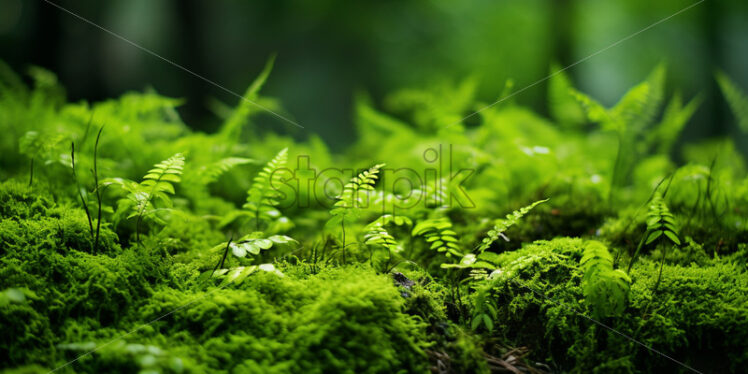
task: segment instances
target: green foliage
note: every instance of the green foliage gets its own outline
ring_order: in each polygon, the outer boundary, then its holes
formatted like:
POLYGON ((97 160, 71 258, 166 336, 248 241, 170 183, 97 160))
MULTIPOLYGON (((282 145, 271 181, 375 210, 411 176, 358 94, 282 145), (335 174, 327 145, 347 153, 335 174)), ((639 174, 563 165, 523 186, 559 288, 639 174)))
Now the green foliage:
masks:
POLYGON ((397 242, 394 237, 387 232, 381 221, 378 220, 373 222, 366 227, 364 238, 366 244, 371 245, 380 246, 391 252, 394 251, 398 251, 397 242))
POLYGON ((462 258, 463 254, 458 243, 457 234, 453 229, 453 225, 448 217, 437 217, 420 221, 413 227, 412 236, 423 236, 425 240, 429 245, 429 249, 444 253, 447 257, 456 256, 462 258))
POLYGON ((260 97, 259 92, 265 83, 274 65, 275 55, 269 57, 262 71, 247 89, 236 107, 228 117, 221 129, 221 137, 227 142, 234 142, 240 138, 242 128, 246 123, 250 116, 268 109, 275 112, 280 109, 278 104, 274 101, 266 98, 260 97))
POLYGON ((369 169, 361 172, 358 176, 354 176, 343 188, 342 193, 338 197, 333 207, 330 211, 331 218, 327 222, 325 227, 329 230, 334 232, 339 230, 343 252, 343 260, 345 263, 346 245, 346 223, 350 225, 356 222, 360 216, 362 209, 367 207, 370 202, 370 196, 374 189, 374 185, 378 177, 379 171, 385 164, 377 164, 369 169))
MULTIPOLYGON (((639 244, 631 259, 627 272, 630 272, 633 265, 639 256, 641 249, 646 246, 656 241, 661 242, 665 238, 674 245, 679 246, 681 242, 678 236, 674 217, 667 206, 663 197, 659 192, 656 191, 650 202, 646 222, 647 228, 639 243, 639 244)), ((662 262, 664 265, 664 253, 662 262)))
POLYGON ((285 166, 287 161, 287 148, 283 148, 275 157, 269 161, 255 177, 252 186, 247 193, 247 198, 243 207, 250 215, 254 221, 256 231, 259 231, 271 221, 279 218, 282 214, 277 210, 280 194, 278 189, 283 179, 282 170, 285 166))
POLYGON ((675 218, 668 208, 663 197, 660 195, 655 195, 652 200, 649 207, 647 223, 647 231, 645 245, 652 243, 663 235, 671 242, 676 245, 680 245, 681 244, 676 227, 675 218))
MULTIPOLYGON (((678 367, 625 338, 589 322, 591 317, 703 371, 714 366, 718 372, 738 371, 746 365, 746 264, 748 177, 739 142, 725 138, 685 144, 679 136, 701 99, 685 100, 675 93, 662 113, 664 69, 658 68, 610 109, 583 94, 568 95, 573 83, 562 72, 553 76, 548 90, 552 121, 509 99, 489 108, 475 100, 478 80, 408 89, 387 97, 380 112, 377 103, 362 94, 357 98, 355 120, 360 139, 342 152, 332 152, 319 137, 287 136, 250 127, 261 107, 280 110, 280 103, 259 93, 270 72, 271 60, 234 110, 212 103, 226 121, 216 133, 192 132, 175 111, 182 102, 147 91, 97 103, 67 103, 52 73, 33 68, 30 88, 0 64, 0 170, 0 214, 0 294, 0 324, 9 330, 0 339, 0 360, 12 369, 47 372, 92 348, 101 348, 68 366, 69 372, 426 372, 486 372, 505 361, 528 373, 536 366, 562 372, 671 372, 678 367), (317 171, 371 165, 373 159, 387 163, 392 170, 375 165, 339 188, 318 177, 317 171), (100 207, 100 246, 84 211, 80 203, 100 207), (31 156, 38 162, 33 189, 25 182, 31 156), (76 180, 71 178, 70 142, 75 143, 76 180), (292 197, 285 190, 297 177, 300 186, 292 197), (330 212, 322 193, 338 196, 330 212), (630 278, 614 265, 630 262, 630 278), (163 160, 138 183, 134 182, 157 160, 163 160), (615 189, 616 204, 607 204, 605 196, 615 189), (106 132, 98 131, 91 123, 106 123, 106 132), (442 254, 460 259, 446 264, 442 254), (121 177, 99 181, 98 174, 121 177), (473 109, 486 108, 463 121, 473 109), (251 160, 271 160, 262 167, 251 160), (287 167, 310 167, 288 173, 287 167)), ((511 79, 501 97, 512 93, 511 79)))
MULTIPOLYGON (((658 66, 645 81, 630 89, 620 100, 616 105, 609 109, 604 107, 596 101, 585 94, 572 90, 572 94, 586 111, 589 121, 599 123, 604 130, 614 132, 618 141, 618 148, 611 175, 611 187, 609 201, 613 199, 614 190, 627 184, 634 166, 652 145, 646 142, 645 132, 652 124, 659 111, 664 95, 664 84, 665 70, 664 66, 658 66)), ((683 126, 670 118, 664 125, 665 129, 661 130, 671 137, 678 135, 672 130, 683 126)), ((690 116, 682 115, 683 119, 679 119, 678 122, 685 122, 690 116)))
POLYGON ((198 183, 205 185, 215 182, 221 175, 238 166, 248 164, 255 161, 251 159, 238 157, 226 157, 208 165, 201 166, 197 172, 198 176, 198 183))
POLYGON ((584 274, 581 282, 581 286, 585 299, 585 303, 588 304, 594 318, 601 318, 621 315, 626 305, 631 280, 626 273, 619 269, 613 269, 613 258, 606 247, 601 242, 591 241, 585 247, 580 264, 580 268, 584 274))
POLYGON ((561 125, 567 128, 574 129, 581 127, 586 119, 582 107, 568 93, 574 88, 571 80, 567 74, 556 64, 552 64, 550 71, 551 76, 548 85, 548 103, 551 115, 561 125))
MULTIPOLYGON (((600 253, 603 247, 598 243, 568 238, 560 238, 550 241, 538 241, 516 251, 499 254, 497 271, 477 286, 491 287, 490 298, 497 311, 494 328, 505 341, 543 347, 532 359, 551 361, 568 372, 604 372, 612 368, 624 372, 646 372, 674 370, 672 362, 646 350, 614 332, 600 327, 580 315, 585 313, 589 302, 584 291, 585 273, 581 263, 586 254, 600 253)), ((704 266, 679 266, 665 265, 660 289, 657 294, 658 303, 652 304, 653 286, 657 281, 657 263, 645 258, 632 269, 627 307, 620 317, 604 319, 604 323, 619 332, 631 336, 700 370, 714 364, 698 354, 705 346, 688 342, 699 341, 710 346, 720 359, 720 371, 732 371, 748 358, 737 341, 745 334, 746 296, 740 292, 748 287, 744 270, 736 265, 715 260, 704 266), (724 334, 725 328, 737 333, 724 334)), ((610 264, 608 254, 603 262, 610 264)))
POLYGON ((222 243, 212 248, 210 251, 215 251, 221 249, 228 248, 235 257, 242 258, 247 257, 247 254, 258 256, 262 250, 270 250, 274 245, 279 244, 297 243, 297 241, 290 237, 283 235, 273 235, 266 238, 258 237, 258 233, 248 235, 235 242, 222 243))
POLYGON ((717 72, 716 77, 718 83, 726 100, 734 114, 738 122, 738 126, 744 133, 748 133, 748 98, 744 92, 725 74, 722 72, 717 72))
POLYGON ((160 206, 171 207, 173 202, 169 196, 175 194, 174 184, 180 182, 185 160, 184 156, 179 153, 155 165, 143 178, 142 183, 116 178, 103 181, 104 185, 115 184, 127 192, 126 198, 119 200, 118 211, 123 213, 129 212, 127 219, 137 217, 136 230, 136 239, 139 243, 140 225, 143 218, 149 218, 160 223, 164 222, 156 215, 160 210, 154 202, 158 201, 160 206))
POLYGON ((497 219, 492 229, 487 232, 487 236, 483 239, 478 248, 478 252, 483 252, 491 246, 491 244, 501 237, 507 240, 509 239, 504 236, 504 232, 510 227, 515 224, 525 215, 536 206, 549 200, 548 199, 540 200, 514 211, 510 214, 507 215, 505 219, 497 219))
POLYGON ((684 105, 680 94, 676 92, 664 110, 661 121, 652 133, 651 137, 647 138, 648 142, 656 146, 659 154, 669 154, 686 124, 694 114, 703 100, 701 96, 697 96, 684 105))
POLYGON ((221 287, 224 287, 230 283, 239 284, 252 274, 258 271, 263 271, 273 273, 279 276, 283 276, 283 273, 277 270, 273 264, 259 264, 261 265, 241 266, 225 269, 220 269, 213 273, 211 277, 221 279, 221 287))
POLYGON ((401 370, 412 372, 422 372, 426 370, 424 349, 426 348, 424 324, 417 318, 401 312, 405 302, 388 276, 376 275, 372 271, 352 267, 339 269, 323 269, 318 275, 302 274, 284 271, 285 277, 263 271, 255 271, 250 278, 235 284, 238 289, 226 288, 189 293, 175 290, 164 290, 156 294, 140 310, 138 319, 152 320, 167 310, 175 310, 170 319, 155 322, 152 329, 165 336, 171 336, 182 331, 191 332, 179 340, 171 338, 172 351, 189 352, 210 369, 258 372, 385 372, 401 370), (190 308, 176 309, 187 300, 195 300, 190 308))

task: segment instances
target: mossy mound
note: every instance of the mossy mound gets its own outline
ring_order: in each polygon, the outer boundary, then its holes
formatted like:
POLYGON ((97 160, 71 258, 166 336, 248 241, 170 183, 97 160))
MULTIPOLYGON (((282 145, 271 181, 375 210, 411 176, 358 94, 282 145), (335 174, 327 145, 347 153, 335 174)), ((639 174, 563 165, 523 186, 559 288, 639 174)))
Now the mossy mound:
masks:
MULTIPOLYGON (((426 372, 428 360, 424 351, 429 345, 426 338, 426 324, 418 317, 403 312, 405 301, 389 276, 376 274, 370 270, 351 267, 323 270, 318 274, 292 273, 282 277, 272 273, 257 272, 237 287, 216 288, 211 286, 204 290, 180 291, 169 288, 160 289, 147 299, 143 299, 120 326, 134 329, 144 321, 152 321, 172 311, 167 317, 158 320, 125 338, 118 344, 77 361, 72 367, 81 371, 144 369, 155 367, 171 373, 177 365, 180 372, 239 372, 258 373, 281 372, 426 372), (137 342, 145 346, 132 345, 125 342, 137 342), (116 356, 113 351, 125 353, 116 356), (135 355, 134 359, 122 359, 135 355)), ((65 347, 77 349, 76 353, 105 342, 108 336, 99 332, 79 334, 80 344, 65 347), (102 340, 92 344, 89 339, 102 340)))
MULTIPOLYGON (((500 255, 500 274, 494 282, 493 296, 498 312, 496 334, 506 341, 539 348, 532 356, 540 361, 556 363, 557 370, 580 372, 634 372, 671 371, 679 365, 580 315, 590 316, 589 306, 585 301, 580 283, 582 274, 578 266, 586 241, 580 239, 561 238, 548 241, 538 241, 519 250, 500 255)), ((701 267, 666 264, 658 290, 653 294, 659 268, 658 261, 644 259, 632 269, 632 283, 627 308, 620 316, 605 318, 597 321, 650 347, 700 370, 734 371, 748 363, 746 346, 748 326, 748 279, 744 267, 725 261, 713 260, 701 267)))
POLYGON ((88 328, 98 328, 112 325, 122 318, 136 300, 151 295, 150 286, 163 271, 156 259, 131 249, 122 251, 116 243, 116 235, 107 228, 101 229, 101 254, 90 254, 90 234, 84 213, 80 210, 57 205, 52 201, 16 184, 6 183, 0 187, 3 214, 0 223, 0 289, 22 287, 35 293, 24 303, 16 303, 0 309, 0 324, 8 329, 0 338, 0 359, 10 365, 31 362, 50 365, 59 358, 52 347, 65 339, 61 334, 69 320, 84 320, 88 328))

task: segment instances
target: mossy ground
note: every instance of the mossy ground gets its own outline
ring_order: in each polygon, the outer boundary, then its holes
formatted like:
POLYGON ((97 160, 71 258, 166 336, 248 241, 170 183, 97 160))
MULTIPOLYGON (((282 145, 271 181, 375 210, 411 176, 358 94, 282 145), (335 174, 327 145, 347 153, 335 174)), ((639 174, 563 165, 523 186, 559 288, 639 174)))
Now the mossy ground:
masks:
MULTIPOLYGON (((66 103, 62 89, 38 82, 34 89, 0 76, 0 152, 0 362, 5 373, 61 372, 219 373, 411 373, 562 372, 589 373, 687 372, 689 366, 703 372, 744 372, 748 361, 748 182, 744 157, 729 138, 684 147, 680 167, 671 158, 673 141, 626 128, 625 120, 658 109, 663 97, 629 98, 619 134, 569 127, 564 117, 551 121, 511 102, 482 111, 479 125, 446 127, 474 105, 474 93, 467 89, 407 90, 389 100, 399 117, 384 115, 365 98, 356 101, 356 123, 361 139, 342 154, 332 153, 316 135, 303 139, 259 131, 254 125, 256 109, 242 101, 215 134, 194 133, 181 122, 175 108, 181 102, 150 92, 94 104, 66 103), (329 192, 324 180, 313 180, 290 193, 265 193, 286 157, 290 168, 311 161, 311 172, 346 167, 366 170, 378 162, 448 179, 452 170, 423 159, 425 150, 449 159, 449 167, 473 172, 464 186, 423 184, 411 192, 389 185, 386 174, 368 184, 379 206, 352 209, 344 199, 344 183, 329 192), (143 178, 153 181, 161 163, 176 154, 184 156, 156 199, 143 178), (439 196, 453 196, 463 188, 471 205, 448 205, 439 196), (620 156, 621 137, 647 145, 620 156), (523 214, 505 215, 546 197, 551 199, 523 214), (438 197, 399 207, 405 196, 438 197), (653 220, 647 205, 656 196, 661 205, 653 220), (76 143, 76 177, 68 144, 76 143), (98 123, 106 121, 100 140, 96 138, 98 123), (333 204, 344 211, 331 218, 333 204), (494 239, 478 250, 491 231, 494 239), (371 241, 373 223, 382 222, 371 241)), ((632 95, 663 85, 659 67, 632 95)), ((658 124, 649 116, 646 122, 660 134, 673 129, 666 115, 658 124)), ((610 121, 619 112, 600 107, 610 121)), ((270 98, 255 97, 262 102, 278 104, 270 98)))

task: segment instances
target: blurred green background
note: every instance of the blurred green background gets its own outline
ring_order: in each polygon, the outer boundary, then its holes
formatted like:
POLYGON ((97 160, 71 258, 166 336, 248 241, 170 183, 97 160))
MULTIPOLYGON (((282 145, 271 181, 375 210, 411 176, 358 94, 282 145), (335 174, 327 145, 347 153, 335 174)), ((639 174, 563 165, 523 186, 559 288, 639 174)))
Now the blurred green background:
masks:
MULTIPOLYGON (((488 103, 498 99, 507 78, 513 79, 518 90, 548 75, 551 62, 567 66, 696 2, 692 0, 631 1, 583 0, 467 1, 377 1, 355 2, 335 0, 307 1, 228 1, 131 0, 127 1, 56 1, 60 5, 238 93, 242 93, 273 52, 279 56, 264 93, 279 98, 294 119, 338 148, 356 138, 351 119, 354 94, 363 90, 378 102, 395 89, 426 86, 440 82, 455 82, 472 75, 480 80, 479 98, 488 103)), ((33 63, 56 72, 71 100, 99 100, 150 87, 163 94, 188 99, 180 112, 188 126, 210 132, 221 122, 208 110, 208 100, 217 99, 233 106, 238 99, 40 0, 0 0, 0 57, 18 71, 33 63)), ((686 130, 686 139, 724 134, 733 119, 712 76, 717 68, 725 71, 742 88, 748 85, 748 1, 706 1, 568 70, 581 90, 611 105, 630 87, 642 80, 655 65, 663 61, 668 67, 668 91, 680 90, 687 98, 701 92, 706 100, 686 130)), ((545 114, 546 84, 540 84, 519 94, 516 100, 545 114)), ((264 127, 283 132, 304 132, 269 116, 264 127)))

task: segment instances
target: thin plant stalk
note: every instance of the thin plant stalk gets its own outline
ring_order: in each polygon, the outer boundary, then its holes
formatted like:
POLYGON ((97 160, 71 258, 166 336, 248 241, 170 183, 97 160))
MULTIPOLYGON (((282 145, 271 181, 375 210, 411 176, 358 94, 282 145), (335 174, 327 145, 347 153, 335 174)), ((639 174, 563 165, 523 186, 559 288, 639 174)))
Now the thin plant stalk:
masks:
POLYGON ((31 187, 33 183, 34 167, 34 159, 32 156, 30 163, 30 172, 29 183, 29 187, 31 187))
POLYGON ((75 166, 75 149, 74 142, 71 142, 71 162, 73 179, 74 179, 77 191, 83 207, 86 214, 89 226, 89 230, 92 242, 92 252, 94 249, 94 244, 95 236, 94 231, 91 214, 85 199, 83 195, 81 187, 76 175, 75 166))
POLYGON ((101 134, 103 130, 104 126, 102 126, 98 131, 95 143, 94 152, 94 160, 93 173, 95 185, 95 189, 98 207, 97 214, 97 224, 95 237, 94 242, 94 252, 98 251, 98 245, 100 237, 101 220, 102 212, 102 197, 99 182, 98 176, 97 157, 98 156, 97 152, 101 134))

